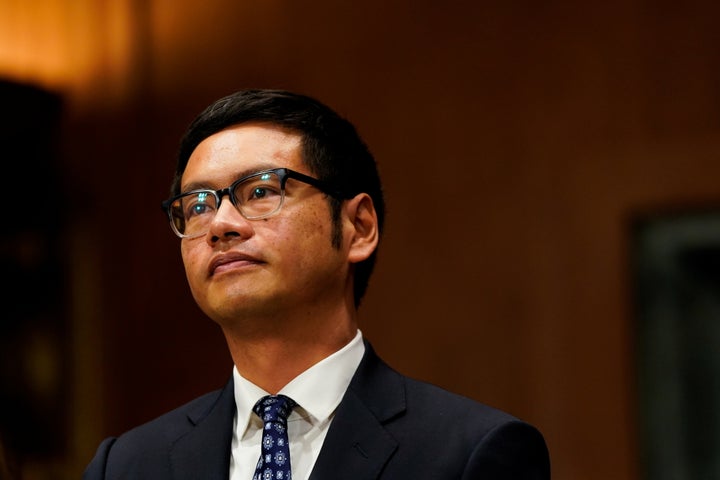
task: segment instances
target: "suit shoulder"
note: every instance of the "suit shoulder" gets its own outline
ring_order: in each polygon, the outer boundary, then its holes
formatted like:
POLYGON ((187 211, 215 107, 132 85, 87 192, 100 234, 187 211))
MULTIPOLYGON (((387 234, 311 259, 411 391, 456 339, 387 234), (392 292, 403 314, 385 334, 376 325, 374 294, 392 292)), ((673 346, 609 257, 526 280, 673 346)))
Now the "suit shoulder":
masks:
POLYGON ((503 423, 519 421, 517 418, 506 412, 426 381, 410 377, 399 372, 382 360, 375 352, 370 343, 366 341, 366 353, 351 384, 352 387, 379 419, 386 419, 398 415, 404 415, 415 421, 445 423, 459 428, 485 432, 503 423))
POLYGON ((442 450, 446 456, 459 455, 466 458, 466 475, 476 478, 468 472, 478 472, 477 477, 517 479, 521 478, 550 479, 549 453, 542 433, 534 426, 504 411, 429 383, 406 377, 406 419, 398 419, 398 425, 404 424, 407 431, 414 431, 417 438, 424 437, 429 444, 433 444, 435 453, 442 450), (445 438, 442 448, 432 441, 437 438, 445 438))
MULTIPOLYGON (((212 431, 214 436, 219 436, 222 442, 227 438, 229 442, 234 411, 234 399, 231 381, 223 389, 208 393, 186 403, 145 423, 133 428, 118 436, 105 439, 98 448, 93 459, 85 470, 84 479, 109 478, 167 478, 170 466, 170 454, 174 446, 194 432, 212 431)), ((205 441, 203 436, 200 441, 205 441)))
POLYGON ((217 390, 205 394, 157 417, 133 428, 118 436, 113 446, 113 450, 118 451, 128 447, 149 449, 154 445, 163 445, 181 436, 196 424, 200 422, 216 404, 220 398, 223 390, 217 390))

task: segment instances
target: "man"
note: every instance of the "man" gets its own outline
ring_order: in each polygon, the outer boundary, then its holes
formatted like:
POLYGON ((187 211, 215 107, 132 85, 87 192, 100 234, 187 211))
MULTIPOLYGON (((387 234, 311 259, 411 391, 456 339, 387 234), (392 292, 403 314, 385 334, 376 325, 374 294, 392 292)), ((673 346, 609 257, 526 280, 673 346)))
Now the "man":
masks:
POLYGON ((372 270, 384 222, 384 200, 375 161, 351 124, 311 97, 276 90, 249 90, 235 93, 212 104, 192 122, 182 141, 170 200, 163 203, 174 232, 181 238, 181 252, 189 285, 198 306, 221 327, 234 363, 232 377, 224 389, 206 395, 122 435, 104 440, 85 472, 85 479, 317 479, 549 479, 549 457, 543 437, 535 428, 503 412, 399 374, 381 361, 358 329, 358 309, 372 270))

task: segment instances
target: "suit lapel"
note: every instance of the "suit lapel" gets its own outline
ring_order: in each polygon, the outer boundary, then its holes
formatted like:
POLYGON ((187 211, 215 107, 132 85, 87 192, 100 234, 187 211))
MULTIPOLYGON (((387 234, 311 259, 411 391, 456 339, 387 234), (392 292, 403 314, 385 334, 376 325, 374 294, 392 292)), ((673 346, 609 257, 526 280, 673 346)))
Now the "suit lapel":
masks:
POLYGON ((187 416, 193 427, 185 434, 180 437, 172 444, 170 452, 170 462, 173 479, 182 480, 200 479, 207 480, 227 480, 229 475, 230 454, 233 422, 235 407, 232 378, 222 391, 216 401, 210 405, 204 404, 189 412, 187 416))
POLYGON ((405 411, 405 397, 404 382, 401 376, 392 370, 379 359, 370 345, 366 341, 366 353, 342 401, 339 405, 316 463, 310 476, 310 480, 327 480, 372 479, 377 478, 388 460, 397 448, 397 441, 384 429, 384 424, 405 411))
MULTIPOLYGON (((377 478, 397 448, 397 442, 385 429, 384 424, 403 414, 405 410, 405 391, 403 378, 379 359, 370 345, 366 342, 366 352, 335 415, 316 463, 310 476, 310 480, 346 480, 359 479, 368 480, 377 478)), ((205 402, 199 404, 186 415, 192 427, 170 445, 170 464, 174 480, 228 480, 233 422, 235 407, 232 378, 211 405, 205 402)))

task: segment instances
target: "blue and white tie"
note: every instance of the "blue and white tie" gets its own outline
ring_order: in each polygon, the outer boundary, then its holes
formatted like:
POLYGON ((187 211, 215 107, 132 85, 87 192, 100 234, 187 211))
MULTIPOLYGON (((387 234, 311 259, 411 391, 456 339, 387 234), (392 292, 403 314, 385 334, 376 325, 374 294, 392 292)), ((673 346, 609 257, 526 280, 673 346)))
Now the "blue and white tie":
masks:
POLYGON ((255 404, 253 411, 262 419, 264 424, 262 437, 261 454, 257 464, 253 480, 291 480, 291 468, 289 444, 287 430, 287 418, 292 410, 297 404, 289 397, 282 395, 269 395, 262 398, 255 404))

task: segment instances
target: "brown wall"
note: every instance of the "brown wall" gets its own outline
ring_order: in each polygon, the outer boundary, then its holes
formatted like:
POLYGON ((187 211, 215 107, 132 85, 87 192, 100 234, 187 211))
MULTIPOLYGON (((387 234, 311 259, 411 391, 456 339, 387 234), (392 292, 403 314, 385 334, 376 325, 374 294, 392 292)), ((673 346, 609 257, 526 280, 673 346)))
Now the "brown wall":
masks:
POLYGON ((74 340, 73 467, 83 466, 102 437, 123 431, 226 381, 232 367, 219 330, 194 307, 184 280, 177 244, 157 206, 169 186, 177 141, 191 118, 211 100, 241 87, 280 87, 313 94, 353 120, 377 157, 386 187, 390 213, 377 271, 361 313, 363 332, 397 369, 509 411, 537 425, 547 437, 555 480, 640 478, 636 420, 632 296, 629 260, 630 221, 638 215, 674 207, 720 205, 720 139, 717 7, 715 2, 576 2, 349 1, 187 2, 157 0, 136 6, 134 57, 126 77, 133 87, 110 111, 91 104, 70 110, 65 139, 68 183, 77 189, 80 204, 68 235, 74 340))

